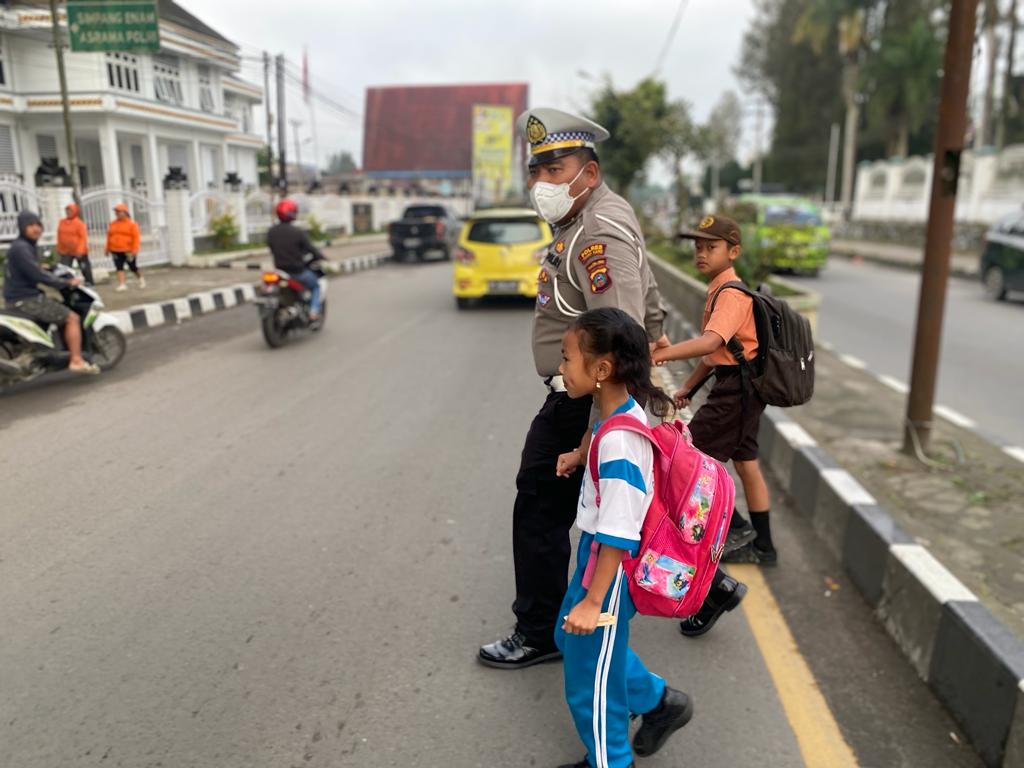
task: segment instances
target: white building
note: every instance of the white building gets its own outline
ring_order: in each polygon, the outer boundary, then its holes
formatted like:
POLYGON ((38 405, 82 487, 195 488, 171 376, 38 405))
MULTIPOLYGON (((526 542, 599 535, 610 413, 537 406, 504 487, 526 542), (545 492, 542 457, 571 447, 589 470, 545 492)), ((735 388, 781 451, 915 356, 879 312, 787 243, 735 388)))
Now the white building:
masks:
MULTIPOLYGON (((262 102, 262 89, 239 79, 240 59, 239 47, 170 0, 159 0, 160 50, 155 53, 77 53, 64 48, 78 174, 83 190, 102 188, 132 191, 159 206, 163 195, 162 180, 172 165, 187 173, 192 192, 221 189, 227 172, 236 172, 245 185, 257 185, 256 152, 265 143, 253 126, 252 105, 262 102)), ((69 172, 49 9, 47 2, 13 2, 0 9, 0 177, 32 189, 41 158, 56 157, 69 172)))

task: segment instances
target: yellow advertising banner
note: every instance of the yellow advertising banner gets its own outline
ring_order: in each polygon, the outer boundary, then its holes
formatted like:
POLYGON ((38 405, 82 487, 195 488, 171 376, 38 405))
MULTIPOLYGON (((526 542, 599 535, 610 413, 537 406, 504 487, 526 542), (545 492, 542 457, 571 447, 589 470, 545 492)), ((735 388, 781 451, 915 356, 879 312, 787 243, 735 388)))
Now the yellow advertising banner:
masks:
POLYGON ((480 202, 495 202, 505 197, 513 184, 513 109, 507 106, 491 105, 473 105, 473 133, 472 164, 474 197, 480 202))

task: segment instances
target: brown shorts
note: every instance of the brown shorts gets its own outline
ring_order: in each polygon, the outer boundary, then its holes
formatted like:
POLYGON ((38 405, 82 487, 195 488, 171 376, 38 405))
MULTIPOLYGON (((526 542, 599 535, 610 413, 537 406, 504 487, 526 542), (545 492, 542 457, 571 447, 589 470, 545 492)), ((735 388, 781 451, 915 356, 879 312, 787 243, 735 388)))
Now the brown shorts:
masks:
POLYGON ((758 435, 760 419, 766 405, 751 387, 745 409, 741 404, 741 376, 736 373, 725 377, 718 376, 705 404, 699 408, 689 426, 695 447, 722 462, 730 460, 751 461, 758 458, 758 435))
POLYGON ((35 297, 9 302, 8 306, 33 319, 44 324, 56 324, 62 327, 67 320, 70 312, 67 306, 57 301, 41 295, 35 297))

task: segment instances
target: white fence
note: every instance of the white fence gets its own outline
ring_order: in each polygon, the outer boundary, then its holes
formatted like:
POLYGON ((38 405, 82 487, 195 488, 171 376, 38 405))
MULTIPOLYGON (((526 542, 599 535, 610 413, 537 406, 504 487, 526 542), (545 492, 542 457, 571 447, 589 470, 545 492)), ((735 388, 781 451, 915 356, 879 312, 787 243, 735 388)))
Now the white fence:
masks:
POLYGON ((7 243, 18 237, 17 217, 19 213, 24 210, 39 212, 40 208, 38 198, 34 190, 22 186, 17 180, 0 179, 0 243, 7 243))
MULTIPOLYGON (((853 219, 865 221, 924 223, 927 218, 934 170, 933 157, 898 158, 861 164, 857 172, 853 219)), ((957 222, 966 223, 990 224, 1011 212, 1019 211, 1024 203, 1024 145, 1013 145, 998 153, 991 151, 965 151, 962 156, 955 214, 957 222)))
POLYGON ((114 217, 113 206, 122 202, 128 205, 132 217, 139 226, 141 242, 138 257, 138 266, 152 266, 169 262, 166 219, 164 205, 130 191, 118 188, 98 188, 83 194, 81 215, 87 226, 92 260, 99 268, 113 269, 112 259, 105 256, 107 229, 114 217))

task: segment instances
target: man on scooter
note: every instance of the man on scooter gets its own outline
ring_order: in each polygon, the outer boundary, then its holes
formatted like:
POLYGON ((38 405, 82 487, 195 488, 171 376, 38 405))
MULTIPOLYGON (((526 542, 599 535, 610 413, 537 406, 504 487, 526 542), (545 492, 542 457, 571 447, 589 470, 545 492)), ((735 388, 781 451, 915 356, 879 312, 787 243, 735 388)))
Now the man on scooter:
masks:
POLYGON ((292 223, 298 216, 298 205, 291 199, 282 199, 276 207, 276 215, 280 221, 267 232, 267 243, 273 255, 275 268, 285 271, 308 288, 311 292, 310 321, 318 321, 321 310, 320 286, 318 277, 308 265, 306 255, 312 255, 315 260, 324 260, 323 254, 311 243, 306 232, 292 223))
POLYGON ((82 356, 82 330, 79 316, 62 303, 48 298, 38 286, 42 284, 59 290, 82 284, 82 279, 78 277, 67 280, 56 277, 40 267, 36 244, 43 231, 42 223, 36 212, 22 211, 18 216, 19 237, 13 241, 7 254, 4 277, 4 297, 6 305, 44 325, 55 324, 60 325, 69 353, 69 370, 76 373, 97 374, 101 371, 97 366, 84 360, 82 356))

